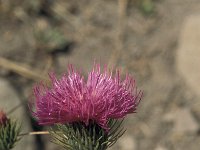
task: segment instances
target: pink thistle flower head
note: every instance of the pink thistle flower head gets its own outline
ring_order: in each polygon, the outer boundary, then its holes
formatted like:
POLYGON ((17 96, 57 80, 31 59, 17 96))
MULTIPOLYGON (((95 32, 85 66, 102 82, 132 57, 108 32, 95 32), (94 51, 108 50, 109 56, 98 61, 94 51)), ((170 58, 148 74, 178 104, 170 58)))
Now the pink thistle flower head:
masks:
POLYGON ((52 85, 50 88, 42 84, 36 85, 34 89, 35 103, 34 101, 35 109, 32 114, 38 119, 39 124, 44 125, 52 125, 58 123, 66 123, 83 122, 87 126, 91 120, 96 123, 104 129, 108 129, 108 121, 111 119, 117 119, 124 118, 127 114, 135 112, 140 100, 142 96, 142 92, 137 90, 134 79, 127 75, 125 79, 121 81, 119 71, 116 71, 116 75, 112 75, 112 72, 105 68, 101 73, 100 65, 95 64, 92 70, 89 73, 86 81, 83 76, 71 66, 68 69, 68 73, 63 75, 60 79, 56 78, 54 73, 50 73, 50 77, 52 85))

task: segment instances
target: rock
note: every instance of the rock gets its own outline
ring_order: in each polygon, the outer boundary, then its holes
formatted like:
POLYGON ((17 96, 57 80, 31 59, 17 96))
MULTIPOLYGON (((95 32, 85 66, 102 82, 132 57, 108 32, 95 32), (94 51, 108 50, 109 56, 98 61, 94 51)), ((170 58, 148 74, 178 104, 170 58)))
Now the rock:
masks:
POLYGON ((200 35, 200 15, 190 15, 185 21, 181 30, 181 32, 178 49, 177 54, 177 68, 180 73, 186 80, 191 88, 200 96, 200 88, 199 84, 200 76, 200 41, 199 43, 200 35))
POLYGON ((126 135, 122 136, 119 140, 119 146, 120 148, 118 149, 125 150, 136 150, 136 142, 134 138, 132 136, 128 135, 126 135))
POLYGON ((166 150, 168 149, 162 146, 158 145, 155 149, 156 150, 166 150))
MULTIPOLYGON (((3 111, 8 112, 15 107, 19 105, 20 105, 21 102, 16 93, 12 87, 9 83, 9 82, 2 78, 0 78, 0 109, 5 110, 3 111)), ((26 115, 25 115, 26 113, 23 108, 24 107, 20 107, 14 111, 15 112, 8 116, 10 117, 18 120, 22 123, 22 132, 25 133, 30 131, 31 130, 29 124, 29 122, 26 115)), ((26 136, 21 139, 19 143, 17 143, 16 147, 13 149, 17 150, 21 150, 23 149, 28 150, 32 150, 34 149, 33 145, 34 139, 33 141, 33 136, 26 136)))
POLYGON ((193 115, 191 113, 189 109, 187 108, 179 108, 170 112, 166 115, 164 117, 165 120, 168 121, 173 121, 174 123, 173 134, 182 134, 193 133, 197 133, 199 129, 199 126, 193 115))
POLYGON ((116 144, 115 144, 110 148, 107 150, 117 150, 115 149, 124 150, 136 150, 136 142, 134 138, 130 135, 126 135, 126 134, 124 135, 120 138, 118 140, 116 144))

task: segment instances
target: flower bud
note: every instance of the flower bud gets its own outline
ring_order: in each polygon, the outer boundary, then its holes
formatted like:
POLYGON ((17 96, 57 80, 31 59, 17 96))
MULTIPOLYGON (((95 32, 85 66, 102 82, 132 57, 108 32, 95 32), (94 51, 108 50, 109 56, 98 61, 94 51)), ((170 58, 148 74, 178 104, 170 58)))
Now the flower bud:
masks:
POLYGON ((7 122, 9 120, 6 115, 3 111, 0 111, 0 126, 4 126, 7 122))

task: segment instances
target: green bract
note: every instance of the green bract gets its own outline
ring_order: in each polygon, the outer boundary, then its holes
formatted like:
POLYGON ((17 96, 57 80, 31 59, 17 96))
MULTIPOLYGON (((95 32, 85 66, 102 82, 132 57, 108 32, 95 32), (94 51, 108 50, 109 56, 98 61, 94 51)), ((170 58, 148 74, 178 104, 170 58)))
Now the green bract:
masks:
POLYGON ((105 150, 109 147, 110 147, 123 135, 125 131, 121 126, 121 125, 123 121, 111 120, 110 119, 109 124, 110 129, 107 131, 95 123, 91 122, 90 122, 88 126, 87 126, 82 123, 75 123, 63 125, 64 124, 58 124, 53 127, 50 128, 50 132, 53 138, 53 142, 61 146, 67 150, 105 150))

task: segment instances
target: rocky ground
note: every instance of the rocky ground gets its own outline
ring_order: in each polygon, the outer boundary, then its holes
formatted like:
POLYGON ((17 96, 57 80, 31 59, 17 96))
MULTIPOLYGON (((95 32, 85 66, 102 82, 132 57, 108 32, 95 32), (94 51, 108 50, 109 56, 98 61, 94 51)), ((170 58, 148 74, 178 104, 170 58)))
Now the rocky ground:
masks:
MULTIPOLYGON (((55 70, 59 74, 65 71, 68 63, 72 63, 83 71, 84 75, 92 65, 95 59, 103 64, 114 66, 121 68, 122 72, 129 72, 135 77, 139 88, 144 91, 144 97, 140 104, 137 113, 128 117, 125 123, 127 130, 125 134, 112 149, 127 150, 199 150, 200 144, 200 91, 200 87, 198 82, 200 79, 200 41, 200 0, 156 0, 151 2, 148 0, 140 1, 134 0, 87 0, 81 1, 59 0, 55 1, 47 0, 16 0, 14 1, 8 0, 6 1, 0 1, 0 105, 10 116, 20 119, 22 123, 24 132, 35 130, 43 130, 36 126, 34 122, 30 117, 26 104, 27 100, 31 98, 31 90, 34 83, 38 82, 47 77, 47 73, 51 70, 55 70)), ((49 137, 47 136, 28 136, 23 138, 16 149, 37 150, 53 150, 60 149, 52 144, 45 142, 49 137)))

